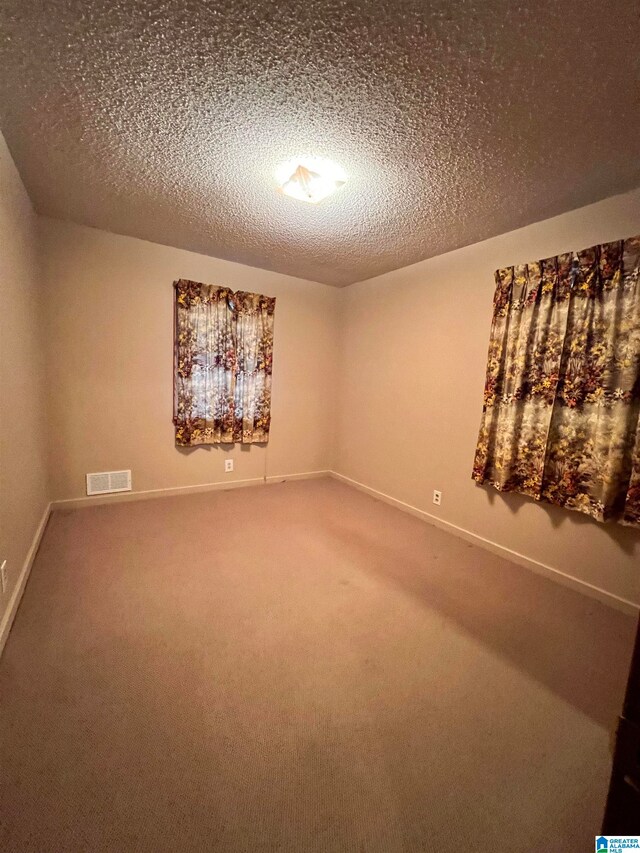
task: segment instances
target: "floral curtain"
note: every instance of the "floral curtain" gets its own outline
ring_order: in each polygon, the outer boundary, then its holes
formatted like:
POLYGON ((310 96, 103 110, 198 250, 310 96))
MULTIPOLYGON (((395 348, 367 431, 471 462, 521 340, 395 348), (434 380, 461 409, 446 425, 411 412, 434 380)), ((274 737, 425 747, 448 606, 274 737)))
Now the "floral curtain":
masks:
POLYGON ((237 442, 250 443, 266 443, 269 439, 275 298, 184 280, 175 281, 174 418, 176 444, 183 446, 237 442))
POLYGON ((518 492, 587 514, 600 521, 614 519, 640 527, 640 236, 538 261, 495 271, 496 285, 482 418, 472 478, 502 491, 518 492))

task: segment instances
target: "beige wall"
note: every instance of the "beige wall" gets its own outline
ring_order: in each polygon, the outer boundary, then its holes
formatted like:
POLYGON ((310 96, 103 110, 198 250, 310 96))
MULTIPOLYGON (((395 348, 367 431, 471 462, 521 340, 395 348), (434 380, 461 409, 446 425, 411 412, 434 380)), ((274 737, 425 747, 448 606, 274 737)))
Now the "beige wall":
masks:
POLYGON ((602 526, 581 515, 474 485, 470 477, 481 410, 493 291, 493 272, 497 268, 640 233, 640 191, 635 191, 349 287, 342 292, 343 324, 337 470, 348 477, 496 543, 629 600, 640 602, 640 533, 614 525, 602 526), (433 489, 443 490, 441 509, 432 504, 433 489))
POLYGON ((7 559, 8 588, 3 596, 0 592, 0 643, 2 639, 2 625, 31 545, 48 503, 46 471, 43 361, 41 352, 40 277, 36 242, 35 215, 2 136, 0 135, 0 495, 0 561, 7 559))
MULTIPOLYGON (((640 535, 618 526, 601 526, 579 515, 475 486, 470 475, 480 413, 495 268, 640 232, 640 194, 639 190, 341 290, 97 230, 46 219, 38 220, 46 297, 45 353, 47 359, 49 468, 53 500, 83 497, 86 472, 132 468, 134 491, 283 476, 331 469, 483 538, 628 600, 640 602, 640 535), (172 281, 180 276, 276 296, 272 439, 268 447, 176 449, 172 438, 172 281), (433 507, 432 489, 443 490, 442 508, 433 507), (235 473, 223 474, 223 461, 233 456, 235 473)), ((0 225, 8 251, 1 254, 3 302, 15 306, 12 324, 3 311, 2 412, 2 531, 17 531, 5 549, 14 568, 26 551, 47 499, 41 460, 43 411, 30 377, 38 378, 37 327, 37 271, 31 207, 4 150, 2 207, 0 225), (21 411, 20 441, 6 414, 21 411)))
POLYGON ((86 473, 131 468, 134 491, 169 488, 326 470, 332 466, 333 439, 330 413, 335 409, 338 292, 335 288, 110 233, 48 219, 39 220, 47 296, 47 353, 50 412, 50 473, 54 500, 84 496, 86 473), (258 446, 204 447, 186 450, 174 446, 172 413, 173 320, 173 280, 185 278, 276 296, 271 440, 266 449, 258 446), (224 458, 234 457, 234 474, 224 474, 224 458))

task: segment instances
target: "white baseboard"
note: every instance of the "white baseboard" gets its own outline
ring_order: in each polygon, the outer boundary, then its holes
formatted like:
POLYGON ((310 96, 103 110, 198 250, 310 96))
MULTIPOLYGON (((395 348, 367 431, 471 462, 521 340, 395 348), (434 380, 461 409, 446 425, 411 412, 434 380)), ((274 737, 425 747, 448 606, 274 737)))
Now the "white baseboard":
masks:
POLYGON ((226 480, 203 484, 126 492, 95 496, 85 496, 77 498, 54 500, 51 505, 52 510, 63 509, 71 509, 122 502, 141 500, 199 493, 220 490, 227 490, 251 486, 280 483, 289 480, 299 480, 326 477, 331 474, 327 469, 322 471, 305 472, 237 480, 226 480))
POLYGON ((6 610, 0 623, 0 656, 3 650, 20 603, 32 566, 52 509, 52 505, 48 504, 41 519, 24 562, 6 610))
POLYGON ((330 476, 405 512, 487 550, 499 556, 600 601, 630 615, 637 616, 640 609, 640 605, 529 557, 440 518, 402 501, 334 471, 329 471, 330 476))
POLYGON ((298 480, 315 479, 326 477, 329 477, 331 473, 329 470, 320 470, 322 471, 307 472, 279 475, 271 475, 266 477, 266 482, 269 484, 276 484, 291 480, 292 481, 298 480))

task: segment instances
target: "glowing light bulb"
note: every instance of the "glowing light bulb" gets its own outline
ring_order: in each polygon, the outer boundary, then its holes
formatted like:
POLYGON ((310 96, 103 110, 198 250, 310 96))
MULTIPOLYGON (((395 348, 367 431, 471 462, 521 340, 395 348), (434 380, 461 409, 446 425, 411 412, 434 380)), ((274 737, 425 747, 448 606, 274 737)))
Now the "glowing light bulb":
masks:
POLYGON ((343 169, 331 161, 315 157, 298 157, 280 164, 276 173, 276 179, 281 190, 284 194, 301 201, 316 204, 336 191, 346 183, 347 176, 343 169))

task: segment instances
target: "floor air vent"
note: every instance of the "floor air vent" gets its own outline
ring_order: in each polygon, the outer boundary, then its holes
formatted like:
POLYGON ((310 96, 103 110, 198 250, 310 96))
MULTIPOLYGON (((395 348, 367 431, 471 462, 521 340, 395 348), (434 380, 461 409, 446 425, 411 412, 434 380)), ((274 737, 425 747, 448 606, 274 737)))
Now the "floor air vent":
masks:
POLYGON ((118 492, 131 491, 131 470, 119 471, 96 473, 91 473, 86 475, 87 495, 94 495, 118 492))

